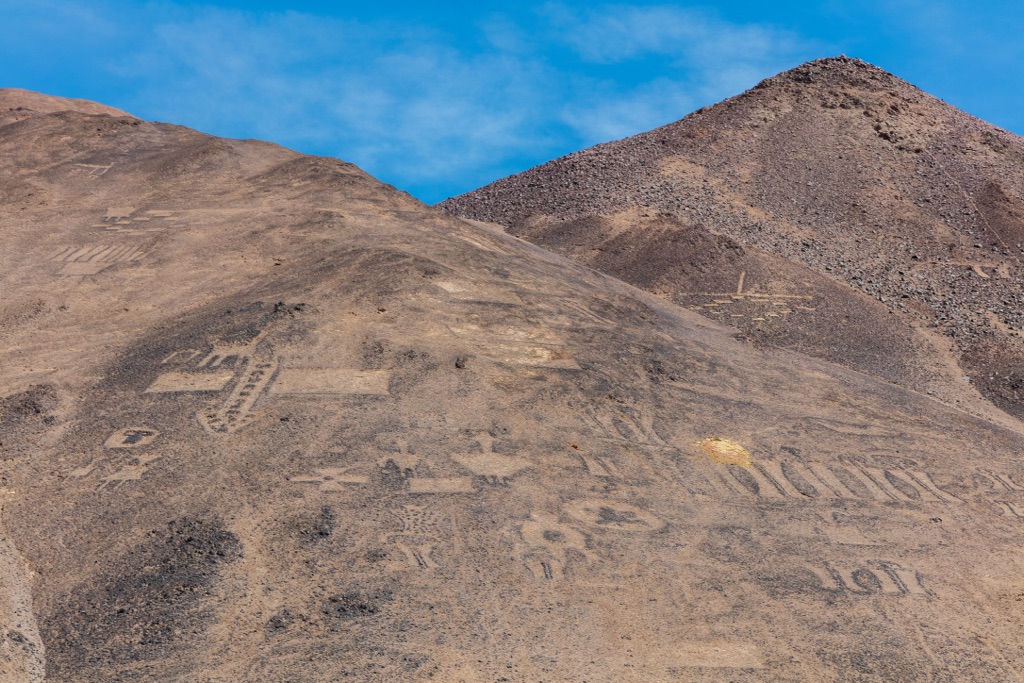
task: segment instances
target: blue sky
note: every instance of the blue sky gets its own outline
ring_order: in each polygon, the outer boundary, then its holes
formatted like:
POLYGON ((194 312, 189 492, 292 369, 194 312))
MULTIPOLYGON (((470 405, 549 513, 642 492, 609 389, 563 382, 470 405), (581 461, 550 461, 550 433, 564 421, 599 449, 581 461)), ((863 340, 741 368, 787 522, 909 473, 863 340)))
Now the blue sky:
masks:
POLYGON ((547 2, 391 2, 387 3, 303 2, 60 0, 0 0, 0 85, 101 101, 147 119, 178 123, 221 136, 271 140, 303 152, 341 157, 431 204, 574 150, 657 127, 752 86, 763 78, 813 58, 844 54, 868 60, 969 112, 1021 135, 1024 131, 1024 8, 1019 0, 996 0, 986 3, 938 0, 881 0, 802 2, 619 3, 547 2))

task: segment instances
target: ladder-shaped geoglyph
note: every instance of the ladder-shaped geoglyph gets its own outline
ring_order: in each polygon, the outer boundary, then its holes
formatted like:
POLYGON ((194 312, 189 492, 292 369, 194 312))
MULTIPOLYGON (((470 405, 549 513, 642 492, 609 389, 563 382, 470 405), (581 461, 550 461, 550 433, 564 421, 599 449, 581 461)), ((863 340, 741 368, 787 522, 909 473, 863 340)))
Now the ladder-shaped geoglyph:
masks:
POLYGON ((179 349, 165 357, 160 364, 166 367, 145 390, 151 394, 178 393, 228 393, 225 397, 198 413, 199 422, 210 433, 223 435, 236 432, 256 420, 256 406, 265 397, 295 399, 320 396, 389 396, 392 371, 311 365, 307 359, 300 359, 299 363, 285 361, 267 338, 269 331, 265 330, 251 340, 243 342, 217 341, 208 349, 179 349))
POLYGON ((100 244, 85 246, 68 246, 53 254, 49 257, 49 261, 63 264, 58 274, 65 276, 72 276, 95 275, 107 268, 120 263, 134 263, 143 259, 148 254, 143 248, 130 244, 100 244))
POLYGON ((212 392, 220 393, 231 387, 227 396, 208 408, 198 412, 198 420, 206 430, 214 434, 228 434, 238 431, 255 420, 254 407, 271 382, 279 362, 271 346, 263 343, 268 331, 263 331, 251 340, 244 342, 216 342, 207 353, 193 349, 178 350, 166 357, 161 364, 170 367, 157 377, 145 391, 152 394, 212 392))

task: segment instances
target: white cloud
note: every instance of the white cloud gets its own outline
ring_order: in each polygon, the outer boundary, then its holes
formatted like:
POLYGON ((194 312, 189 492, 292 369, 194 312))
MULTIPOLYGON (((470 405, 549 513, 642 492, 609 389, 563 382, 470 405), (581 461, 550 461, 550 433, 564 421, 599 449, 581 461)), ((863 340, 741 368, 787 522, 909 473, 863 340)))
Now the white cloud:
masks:
POLYGON ((582 139, 601 140, 619 138, 677 120, 696 108, 741 92, 766 77, 798 63, 810 51, 807 43, 791 33, 756 24, 731 24, 703 11, 672 6, 599 6, 574 13, 563 5, 550 5, 545 12, 561 37, 583 60, 611 70, 636 62, 651 73, 648 79, 632 85, 614 82, 589 90, 589 96, 568 102, 563 116, 582 139))
POLYGON ((673 6, 599 6, 577 13, 560 6, 553 6, 548 12, 567 42, 586 60, 599 63, 616 63, 629 60, 659 56, 716 65, 722 62, 739 60, 752 61, 774 58, 793 48, 796 38, 792 33, 757 24, 737 24, 726 22, 703 10, 673 6))
POLYGON ((270 13, 162 3, 139 5, 121 0, 101 0, 86 11, 70 0, 46 0, 44 15, 59 16, 66 36, 74 32, 67 22, 79 21, 93 33, 89 49, 82 50, 82 75, 103 84, 118 83, 123 95, 114 104, 142 116, 189 125, 218 135, 265 138, 308 152, 341 156, 391 183, 434 201, 562 153, 679 119, 694 108, 735 93, 797 60, 791 58, 799 44, 793 36, 766 27, 730 24, 698 12, 671 7, 595 7, 575 14, 561 5, 482 17, 468 28, 447 32, 431 26, 358 21, 294 12, 270 13), (643 62, 643 69, 622 68, 631 61, 643 62))
POLYGON ((706 20, 697 11, 664 7, 633 7, 619 6, 590 9, 578 15, 562 9, 551 17, 563 27, 566 40, 585 60, 602 63, 612 63, 649 54, 679 55, 682 46, 701 36, 706 20))
POLYGON ((152 42, 117 69, 120 76, 140 81, 133 108, 143 115, 158 111, 161 117, 222 135, 244 129, 246 135, 271 139, 307 151, 315 150, 340 156, 399 186, 420 185, 467 177, 475 169, 500 166, 500 161, 527 149, 551 144, 549 136, 536 130, 546 111, 557 109, 556 89, 549 87, 556 74, 539 60, 495 48, 475 53, 445 42, 434 31, 359 23, 298 14, 269 16, 206 9, 182 18, 176 13, 151 28, 152 42))
POLYGON ((644 83, 627 91, 610 88, 592 91, 591 96, 584 101, 574 101, 566 106, 562 116, 581 139, 595 141, 615 140, 677 120, 697 107, 698 97, 693 88, 670 79, 663 78, 644 83))

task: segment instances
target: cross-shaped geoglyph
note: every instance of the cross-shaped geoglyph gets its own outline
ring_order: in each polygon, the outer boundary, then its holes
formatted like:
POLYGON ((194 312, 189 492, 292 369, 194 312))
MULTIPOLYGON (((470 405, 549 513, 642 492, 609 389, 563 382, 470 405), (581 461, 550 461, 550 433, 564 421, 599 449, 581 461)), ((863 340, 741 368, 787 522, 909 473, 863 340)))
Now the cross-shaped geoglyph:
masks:
POLYGON ((369 478, 365 476, 351 473, 352 467, 328 467, 316 469, 312 475, 290 477, 289 481, 295 482, 319 484, 319 491, 342 491, 348 485, 368 484, 369 478))

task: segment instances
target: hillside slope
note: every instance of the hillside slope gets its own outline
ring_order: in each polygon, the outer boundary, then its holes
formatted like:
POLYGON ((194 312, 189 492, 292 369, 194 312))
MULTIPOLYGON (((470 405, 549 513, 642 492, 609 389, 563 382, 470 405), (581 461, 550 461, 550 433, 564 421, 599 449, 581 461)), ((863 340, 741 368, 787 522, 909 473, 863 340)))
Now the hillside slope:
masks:
POLYGON ((750 339, 811 354, 921 390, 982 414, 990 411, 977 395, 1018 418, 1024 416, 1024 275, 1024 141, 949 106, 877 67, 845 57, 814 61, 767 80, 750 91, 654 131, 573 154, 440 204, 455 215, 507 225, 511 232, 733 326, 750 339))
POLYGON ((733 338, 733 330, 499 231, 447 217, 338 160, 306 157, 267 143, 225 140, 119 115, 30 111, 0 127, 0 644, 0 679, 23 682, 541 681, 1006 681, 1018 676, 1024 662, 1020 536, 1024 513, 1024 436, 911 391, 800 354, 758 348, 733 338))

